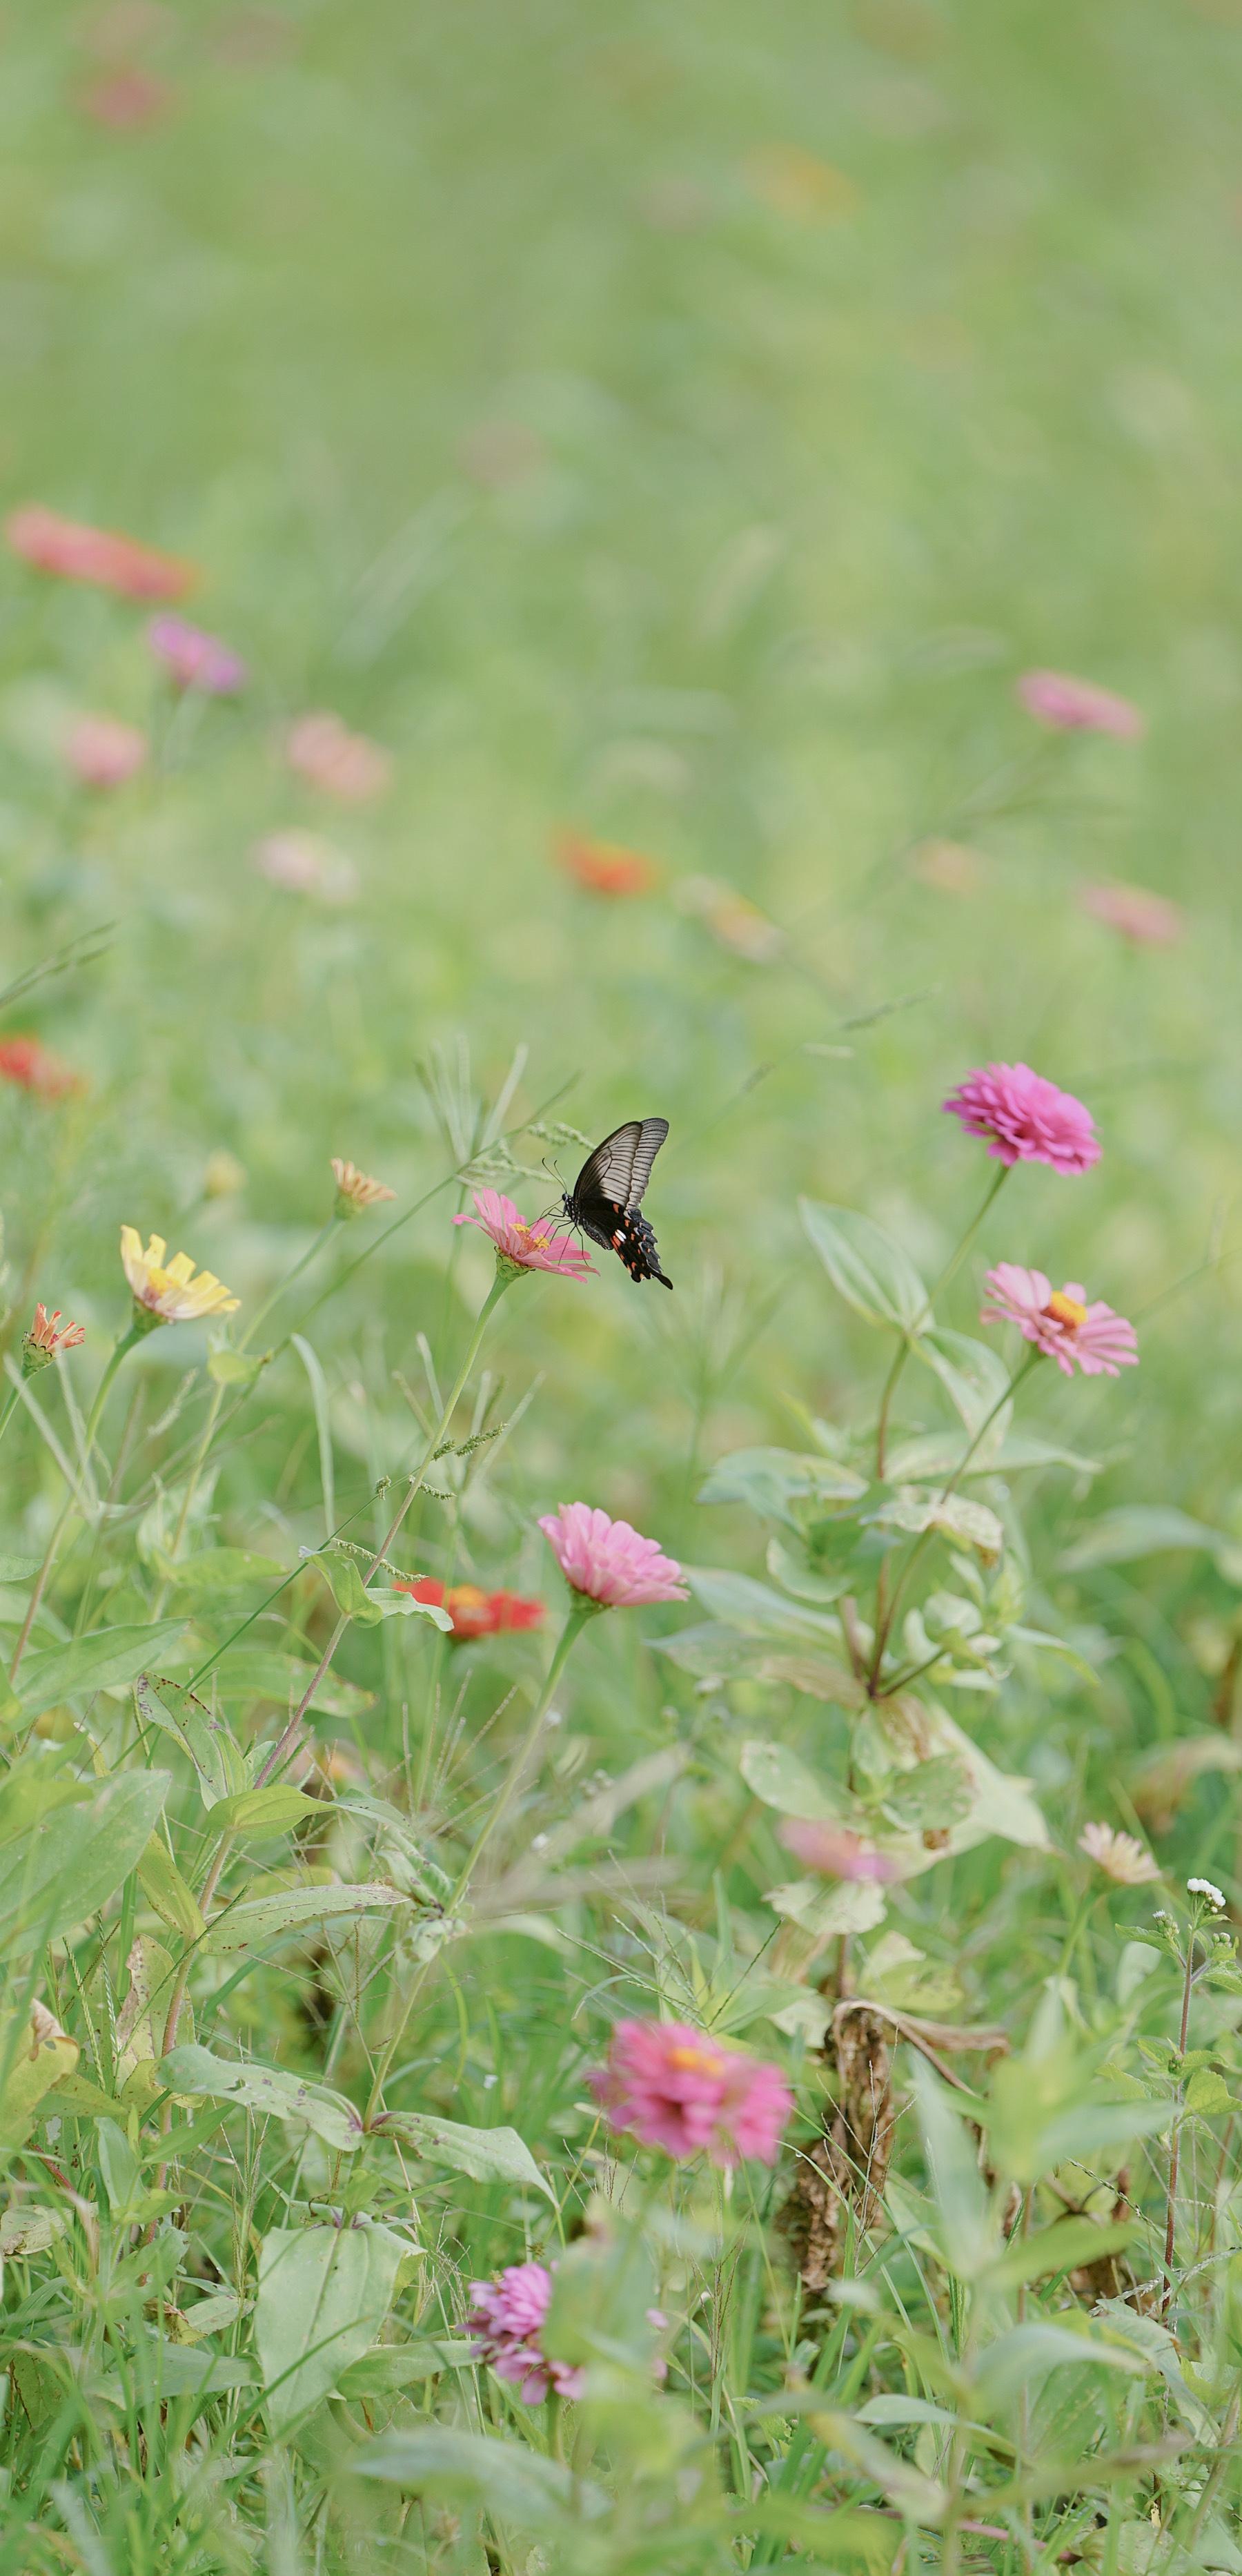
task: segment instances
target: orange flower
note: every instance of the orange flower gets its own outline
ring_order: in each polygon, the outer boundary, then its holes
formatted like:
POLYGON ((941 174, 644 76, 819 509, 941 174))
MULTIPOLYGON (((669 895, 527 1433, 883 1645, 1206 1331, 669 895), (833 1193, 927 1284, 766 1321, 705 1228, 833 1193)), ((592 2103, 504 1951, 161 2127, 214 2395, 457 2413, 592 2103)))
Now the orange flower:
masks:
POLYGON ((174 600, 185 596, 198 578, 196 568, 182 560, 157 551, 124 534, 78 523, 33 503, 11 514, 4 526, 10 550, 40 570, 68 579, 98 585, 136 600, 174 600))
POLYGON ((376 1179, 361 1172, 352 1162, 339 1157, 331 1157, 331 1167, 337 1188, 336 1215, 347 1218, 364 1212, 373 1206, 393 1200, 396 1195, 392 1189, 376 1179))
POLYGON ((359 804, 373 800, 389 786, 393 771, 392 755, 368 738, 351 731, 339 716, 328 710, 298 717, 286 736, 285 754, 288 765, 317 788, 343 802, 359 804))
POLYGON ((543 1623, 544 1604, 504 1590, 489 1593, 470 1584, 448 1587, 432 1578, 411 1578, 397 1582, 394 1589, 411 1594, 416 1600, 447 1609, 452 1620, 452 1638, 463 1641, 503 1631, 531 1629, 543 1623))
POLYGON ((649 857, 619 845, 592 840, 568 830, 558 837, 554 853, 557 864, 583 889, 608 899, 631 898, 651 892, 659 882, 660 871, 649 857))
POLYGON ((61 1351, 81 1346, 85 1339, 84 1329, 74 1321, 62 1326, 59 1308, 49 1317, 41 1300, 36 1307, 34 1320, 23 1339, 22 1374, 28 1377, 55 1361, 61 1351))
POLYGON ((44 1099, 53 1100, 81 1092, 85 1087, 82 1077, 49 1050, 34 1035, 18 1035, 0 1042, 0 1078, 44 1099))

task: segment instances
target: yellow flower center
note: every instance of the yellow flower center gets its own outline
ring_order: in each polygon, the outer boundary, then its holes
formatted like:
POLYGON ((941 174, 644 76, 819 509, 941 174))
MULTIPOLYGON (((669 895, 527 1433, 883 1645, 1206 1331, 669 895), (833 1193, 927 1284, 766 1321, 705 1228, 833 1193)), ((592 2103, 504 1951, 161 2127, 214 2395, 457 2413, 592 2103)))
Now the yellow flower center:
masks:
POLYGON ((679 2070, 700 2072, 715 2077, 724 2072, 724 2060, 708 2046, 681 2044, 668 2050, 668 2063, 679 2070))
POLYGON ((516 1223, 516 1230, 529 1237, 533 1248, 544 1248, 550 1239, 544 1234, 534 1230, 528 1221, 517 1218, 516 1223))
POLYGON ((149 1299, 156 1299, 174 1290, 180 1283, 174 1280, 166 1269, 152 1265, 147 1274, 146 1291, 149 1299))
POLYGON ((1043 1310, 1044 1314, 1074 1331, 1083 1324, 1087 1317, 1087 1307, 1063 1292, 1054 1292, 1043 1310))

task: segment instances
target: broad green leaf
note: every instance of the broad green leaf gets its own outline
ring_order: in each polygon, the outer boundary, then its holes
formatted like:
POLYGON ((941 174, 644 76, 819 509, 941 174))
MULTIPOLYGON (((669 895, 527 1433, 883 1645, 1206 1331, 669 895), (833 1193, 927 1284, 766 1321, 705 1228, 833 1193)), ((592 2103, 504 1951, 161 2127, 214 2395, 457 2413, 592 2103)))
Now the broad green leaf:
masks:
POLYGON ((410 1909, 410 1900, 385 1882, 349 1886, 333 1885, 287 1888, 260 1898, 240 1902, 212 1918, 203 1947, 214 1953, 244 1952, 284 1933, 303 1932, 313 1924, 410 1909))
POLYGON ((32 1580, 39 1572, 41 1560, 36 1558, 9 1554, 0 1554, 0 1585, 19 1585, 32 1580))
POLYGON ((88 1806, 78 1806, 52 1814, 0 1850, 0 1946, 22 1941, 29 1945, 52 1941, 90 1918, 121 1884, 143 1854, 171 1783, 168 1772, 120 1773, 100 1783, 88 1806))
POLYGON ((930 1321, 927 1292, 919 1273, 902 1248, 869 1218, 849 1209, 822 1205, 803 1198, 799 1204, 804 1228, 837 1290, 846 1303, 869 1320, 916 1334, 930 1321))
POLYGON ((818 1939, 870 1930, 883 1920, 887 1908, 884 1887, 870 1881, 844 1881, 831 1885, 820 1878, 804 1878, 766 1891, 765 1902, 784 1919, 794 1921, 809 1935, 818 1939))
POLYGON ((959 1493, 945 1497, 924 1495, 907 1486, 888 1496, 874 1512, 865 1516, 872 1525, 889 1528, 914 1535, 933 1530, 971 1547, 986 1565, 996 1564, 1004 1549, 1004 1528, 997 1515, 984 1505, 959 1493))
POLYGON ((839 1620, 804 1603, 789 1598, 749 1576, 726 1569, 689 1566, 682 1570, 697 1600, 702 1602, 714 1619, 753 1635, 825 1637, 840 1641, 839 1620))
POLYGON ((821 1821, 840 1821, 846 1804, 841 1792, 830 1784, 819 1781, 786 1747, 769 1741, 752 1740, 743 1745, 739 1761, 741 1775, 754 1796, 783 1815, 821 1821))
POLYGON ((175 2048, 161 2062, 160 2075, 165 2085, 177 2095, 236 2101, 247 2108, 304 2124, 338 2151, 353 2152, 362 2143, 363 2131, 361 2116, 345 2096, 284 2071, 241 2061, 223 2060, 202 2046, 184 2045, 175 2048))
POLYGON ((445 2338, 439 2341, 424 2338, 406 2343, 377 2345, 342 2374, 339 2383, 340 2393, 347 2400, 394 2394, 407 2387, 448 2370, 472 2366, 478 2350, 471 2338, 445 2338))
MULTIPOLYGON (((951 1829, 949 1848, 956 1853, 970 1848, 993 1833, 1026 1848, 1049 1849, 1047 1825, 1025 1779, 1000 1772, 938 1703, 916 1699, 908 1692, 878 1704, 877 1720, 899 1766, 906 1771, 936 1756, 950 1755, 960 1763, 970 1789, 969 1812, 951 1829)), ((939 1854, 927 1853, 921 1866, 933 1866, 939 1854)))
POLYGON ((156 2405, 190 2396, 205 2399, 239 2389, 253 2388, 259 2382, 256 2366, 240 2358, 154 2336, 129 2357, 125 2370, 104 2380, 97 2393, 116 2404, 127 2403, 131 2388, 138 2405, 156 2405))
POLYGON ((912 2069, 932 2196, 936 2209, 942 2255, 950 2270, 961 2280, 971 2281, 992 2270, 1002 2249, 978 2163, 976 2145, 938 2078, 920 2057, 912 2069))
POLYGON ((22 2144, 34 2123, 39 2106, 51 2089, 77 2068, 79 2045, 42 2004, 37 2003, 0 2014, 0 2144, 11 2149, 22 2144))
POLYGON ((928 1330, 916 1345, 917 1354, 938 1376, 972 1440, 987 1425, 974 1459, 992 1460, 1002 1447, 1012 1415, 1012 1407, 1006 1400, 1012 1374, 995 1345, 940 1327, 928 1330))
POLYGON ((260 1837, 284 1833, 311 1815, 324 1816, 324 1802, 280 1783, 260 1788, 246 1790, 213 1804, 208 1812, 211 1828, 260 1837))
MULTIPOLYGON (((227 1648, 213 1674, 225 1701, 271 1699, 290 1709, 301 1701, 315 1678, 316 1666, 293 1655, 241 1644, 227 1648)), ((362 1715, 375 1706, 375 1694, 345 1680, 332 1669, 316 1685, 312 1706, 322 1713, 345 1718, 362 1715)))
POLYGON ((26 1717, 35 1717, 70 1697, 84 1697, 103 1689, 131 1683, 137 1675, 172 1654, 185 1635, 186 1622, 166 1619, 146 1626, 131 1625, 96 1631, 75 1640, 28 1656, 21 1668, 19 1696, 26 1717))
POLYGON ((279 2438, 336 2387, 341 2376, 378 2342, 402 2265, 412 2251, 411 2244, 380 2224, 269 2230, 260 2246, 254 2320, 255 2339, 263 2374, 268 2423, 279 2438))
POLYGON ((1212 2117, 1229 2112, 1237 2106, 1228 2084, 1220 2073, 1211 2067, 1201 2067, 1192 2074, 1186 2089, 1185 2101, 1187 2110, 1202 2117, 1212 2117))
POLYGON ((1088 2218, 1066 2218, 1030 2236, 1013 2238, 987 2274, 987 2287, 1012 2288, 1056 2272, 1068 2272, 1118 2251, 1133 2239, 1138 2227, 1135 2221, 1099 2224, 1088 2218))
POLYGON ((253 1384, 271 1359, 272 1353, 247 1353, 219 1345, 209 1351, 207 1363, 208 1373, 215 1383, 224 1386, 241 1386, 253 1384))
POLYGON ((310 1560, 324 1577, 342 1614, 361 1625, 373 1625, 388 1617, 426 1617, 442 1631, 451 1632, 452 1616, 437 1605, 416 1600, 410 1592, 393 1588, 365 1585, 358 1564, 352 1556, 330 1553, 313 1555, 310 1560))
POLYGON ((847 1503, 859 1498, 866 1490, 866 1480, 854 1471, 824 1456, 799 1454, 776 1447, 737 1450, 716 1462, 697 1498, 703 1504, 743 1504, 761 1518, 801 1526, 791 1506, 798 1500, 826 1505, 847 1503))
POLYGON ((209 1806, 248 1787, 245 1757, 224 1721, 186 1688, 164 1677, 154 1677, 145 1671, 135 1679, 134 1694, 136 1712, 142 1725, 154 1725, 182 1746, 197 1770, 205 1803, 209 1806))
POLYGON ((393 2431, 351 2456, 350 2473, 384 2481, 416 2494, 474 2499, 501 2522, 535 2530, 555 2526, 571 2512, 597 2516, 608 2510, 607 2499, 596 2485, 522 2441, 513 2441, 429 2422, 411 2430, 393 2431))
POLYGON ((1231 1545, 1227 1535, 1171 1507, 1131 1505, 1105 1512, 1060 1560, 1062 1571, 1082 1571, 1098 1566, 1127 1562, 1166 1550, 1201 1550, 1213 1554, 1231 1545))
POLYGON ((284 1576, 288 1569, 265 1557, 240 1549, 221 1546, 176 1561, 159 1552, 154 1561, 161 1578, 194 1608, 244 1591, 270 1591, 284 1576))
POLYGON ((164 1923, 191 1942, 200 1939, 206 1927, 194 1893, 179 1871, 160 1834, 151 1836, 137 1863, 139 1882, 149 1904, 164 1923))
POLYGON ((537 2189, 553 2201, 556 2196, 521 2137, 509 2126, 481 2129, 459 2124, 429 2114, 397 2113, 383 2115, 376 2125, 376 2134, 394 2136, 425 2160, 450 2167, 478 2181, 516 2184, 537 2189))
POLYGON ((987 2419, 1006 2412, 1032 2381, 1046 2377, 1053 2368, 1093 2366, 1118 2370, 1141 2377, 1149 2365, 1135 2349, 1094 2330, 1090 2321, 1083 2316, 1081 2333, 1066 2324, 1040 2321, 1017 2326, 984 2347, 976 2362, 974 2400, 978 2413, 987 2419))

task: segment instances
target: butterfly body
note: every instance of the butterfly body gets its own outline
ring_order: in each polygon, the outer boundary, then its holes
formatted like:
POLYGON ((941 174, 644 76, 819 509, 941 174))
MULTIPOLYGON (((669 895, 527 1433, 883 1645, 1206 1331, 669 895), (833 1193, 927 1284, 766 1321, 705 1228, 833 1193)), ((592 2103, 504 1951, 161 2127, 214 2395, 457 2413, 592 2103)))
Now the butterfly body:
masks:
POLYGON ((615 1251, 637 1284, 651 1277, 671 1289, 673 1284, 660 1268, 656 1238, 649 1222, 641 1213, 641 1203, 655 1157, 668 1133, 668 1122, 660 1117, 626 1122, 598 1145, 584 1164, 572 1189, 563 1194, 563 1208, 570 1223, 603 1248, 615 1251))

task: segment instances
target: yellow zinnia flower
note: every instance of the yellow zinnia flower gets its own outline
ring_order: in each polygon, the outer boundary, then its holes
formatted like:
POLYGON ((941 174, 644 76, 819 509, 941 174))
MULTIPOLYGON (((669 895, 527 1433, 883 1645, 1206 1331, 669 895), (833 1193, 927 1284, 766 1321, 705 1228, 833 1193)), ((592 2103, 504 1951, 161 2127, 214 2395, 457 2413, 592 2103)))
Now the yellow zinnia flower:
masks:
POLYGON ((135 1301, 135 1320, 150 1324, 199 1320, 207 1316, 235 1311, 240 1303, 214 1275, 204 1270, 196 1275, 191 1258, 180 1251, 166 1264, 166 1242, 153 1233, 144 1252, 136 1229, 123 1224, 120 1239, 122 1264, 135 1301))

